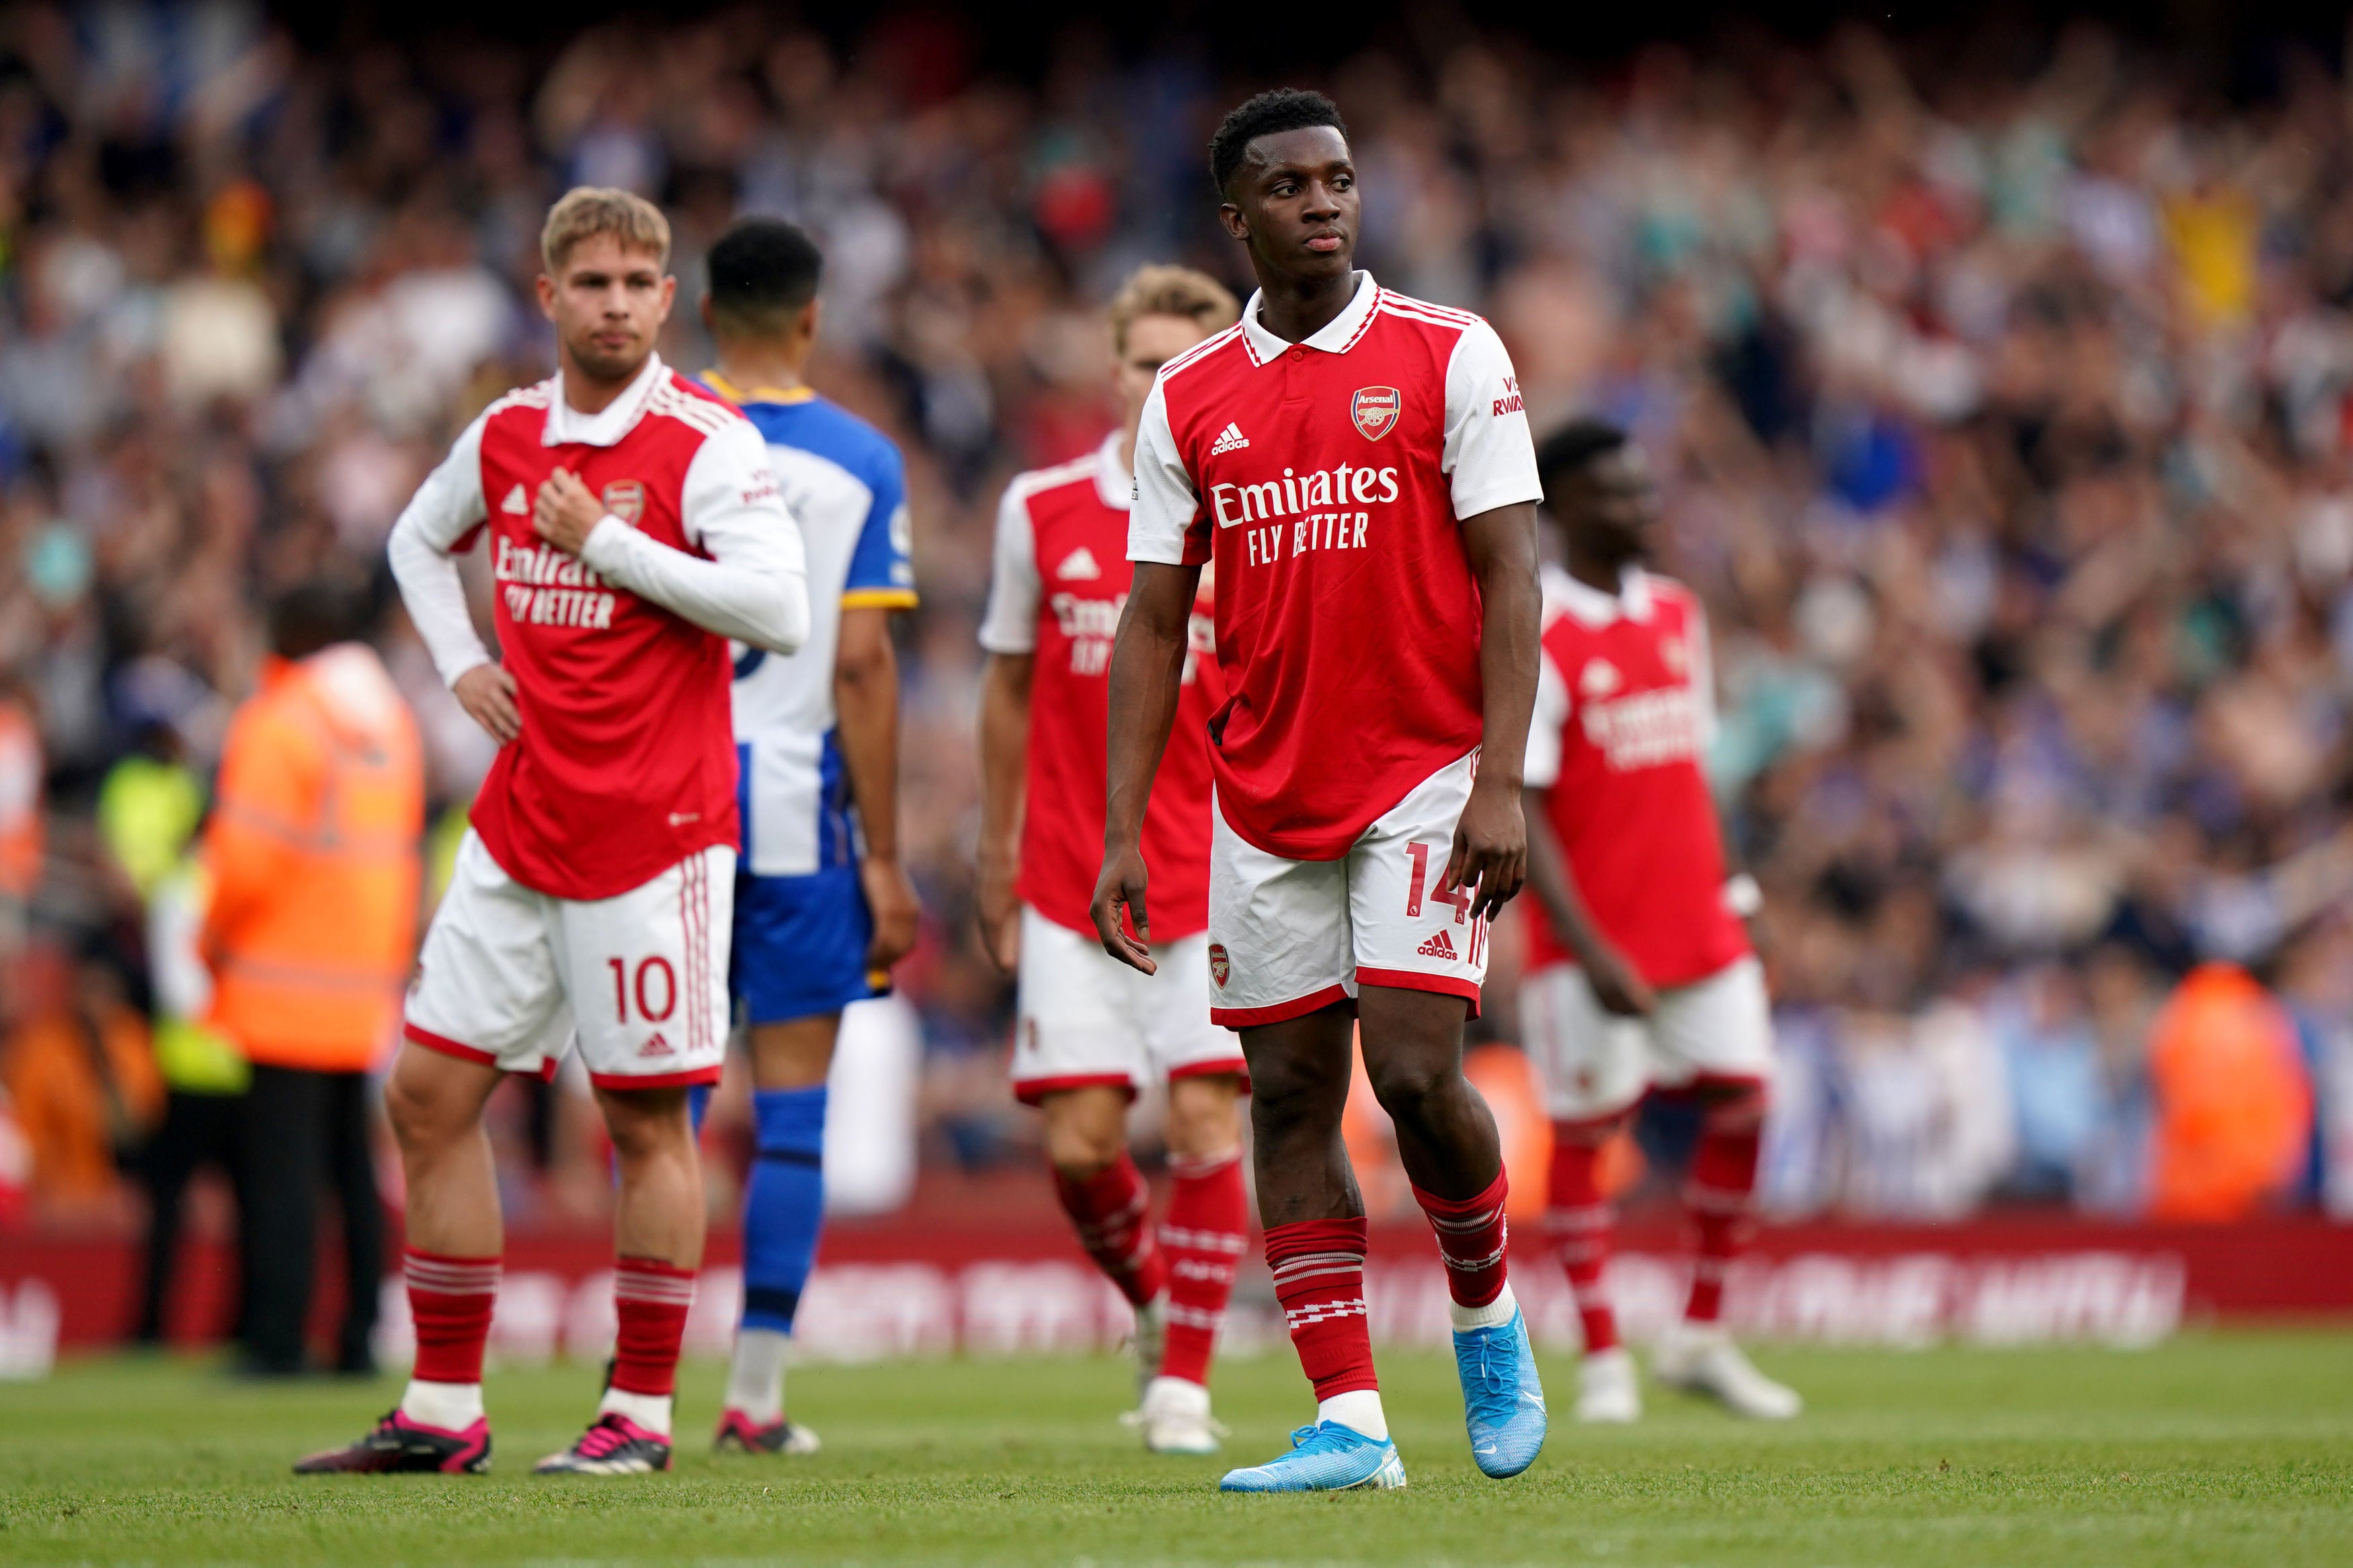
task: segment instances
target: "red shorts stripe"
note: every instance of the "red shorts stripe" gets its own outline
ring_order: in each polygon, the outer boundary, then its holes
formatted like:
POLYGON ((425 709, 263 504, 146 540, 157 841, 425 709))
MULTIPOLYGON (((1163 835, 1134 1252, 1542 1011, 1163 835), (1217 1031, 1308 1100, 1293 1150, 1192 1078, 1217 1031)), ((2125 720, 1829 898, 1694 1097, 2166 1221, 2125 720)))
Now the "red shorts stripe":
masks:
POLYGON ((1481 1015, 1481 989, 1479 984, 1468 979, 1409 971, 1360 966, 1356 973, 1359 988, 1369 985, 1412 990, 1460 996, 1470 1003, 1469 1017, 1475 1019, 1481 1015))
POLYGON ((1214 1060, 1181 1065, 1171 1069, 1167 1076, 1172 1082, 1183 1079, 1226 1075, 1232 1075, 1240 1079, 1239 1091, 1246 1095, 1251 1092, 1247 1063, 1243 1058, 1238 1057, 1228 1060, 1214 1060))
POLYGON ((1252 1008, 1211 1008, 1211 1023, 1226 1027, 1239 1029, 1277 1023, 1305 1016, 1331 1005, 1351 1000, 1345 986, 1335 984, 1305 996, 1267 1006, 1252 1008))
POLYGON ((640 1075, 590 1072, 591 1083, 597 1089, 615 1090, 669 1089, 717 1083, 723 1076, 723 1065, 714 1064, 709 1067, 670 1073, 640 1075))
POLYGON ((1121 1089, 1131 1100, 1135 1097, 1135 1088, 1128 1075, 1121 1073, 1064 1075, 1017 1080, 1013 1086, 1015 1096, 1021 1103, 1035 1106, 1047 1095, 1082 1089, 1102 1087, 1121 1089))
MULTIPOLYGON (((425 1048, 459 1059, 497 1067, 500 1063, 493 1054, 444 1037, 404 1020, 403 1034, 406 1039, 425 1048)), ((553 1082, 561 1065, 557 1059, 543 1059, 535 1073, 543 1081, 553 1082)), ((502 1069, 519 1072, 523 1069, 502 1069)))

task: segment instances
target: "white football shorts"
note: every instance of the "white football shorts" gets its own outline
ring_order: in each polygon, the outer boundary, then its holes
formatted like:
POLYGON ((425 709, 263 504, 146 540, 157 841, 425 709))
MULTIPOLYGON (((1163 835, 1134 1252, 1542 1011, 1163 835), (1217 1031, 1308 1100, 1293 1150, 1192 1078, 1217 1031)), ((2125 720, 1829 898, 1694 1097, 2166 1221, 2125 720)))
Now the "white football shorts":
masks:
POLYGON ((1283 1021, 1354 997, 1366 984, 1463 996, 1475 1018, 1488 961, 1487 921, 1468 919, 1469 895, 1440 892, 1456 826, 1469 795, 1477 759, 1476 751, 1439 770, 1363 832, 1342 856, 1327 862, 1286 860, 1247 843, 1213 810, 1208 941, 1212 1021, 1235 1029, 1283 1021))
POLYGON ((1131 1097, 1158 1079, 1229 1073, 1248 1077, 1239 1038, 1208 1021, 1208 939, 1204 932, 1151 946, 1158 972, 1147 976, 1107 954, 1095 934, 1072 931, 1024 905, 1021 915, 1016 1046, 1011 1068, 1015 1095, 1028 1104, 1058 1090, 1096 1086, 1124 1087, 1131 1097))
POLYGON ((1522 1024, 1528 1053, 1544 1086, 1549 1116, 1559 1121, 1587 1121, 1614 1115, 1631 1106, 1651 1087, 1679 1089, 1707 1079, 1771 1082, 1773 1048, 1770 1007, 1760 963, 1749 954, 1695 983, 1658 991, 1656 1010, 1648 1019, 1614 1015, 1600 1006, 1581 967, 1566 963, 1548 965, 1525 978, 1520 994, 1522 1024))
POLYGON ((432 921, 406 1005, 405 1035, 411 1042, 445 1054, 551 1079, 575 1037, 592 1083, 603 1089, 651 1089, 717 1082, 726 1053, 730 1019, 727 983, 736 855, 730 846, 708 847, 622 895, 597 900, 568 900, 536 892, 512 880, 470 829, 460 845, 451 882, 432 921))

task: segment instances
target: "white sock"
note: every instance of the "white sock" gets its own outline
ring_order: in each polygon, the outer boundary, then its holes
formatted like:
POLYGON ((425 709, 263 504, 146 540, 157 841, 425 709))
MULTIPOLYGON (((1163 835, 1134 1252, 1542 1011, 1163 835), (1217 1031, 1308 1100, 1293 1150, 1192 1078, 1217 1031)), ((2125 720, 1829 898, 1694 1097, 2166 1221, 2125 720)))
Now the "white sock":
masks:
POLYGON ((759 1426, 773 1425, 783 1415, 785 1383, 791 1337, 780 1331, 743 1327, 736 1335, 723 1407, 740 1412, 759 1426))
POLYGON ((668 1437, 671 1431, 673 1396, 639 1394, 607 1388, 599 1403, 598 1413, 619 1413, 639 1426, 661 1436, 668 1437))
POLYGON ((1492 1302, 1483 1306, 1469 1307, 1449 1300, 1449 1310, 1452 1329, 1457 1332, 1478 1329, 1501 1326, 1509 1323, 1517 1309, 1515 1299, 1507 1281, 1492 1302))
POLYGON ((1378 1393, 1375 1390, 1359 1390, 1344 1393, 1320 1401, 1317 1411, 1317 1422, 1332 1421, 1349 1427, 1366 1436, 1378 1440, 1388 1440, 1388 1432, 1378 1393))
POLYGON ((411 1379, 398 1405, 401 1413, 416 1423, 445 1430, 462 1432, 485 1415, 481 1384, 432 1382, 411 1379))

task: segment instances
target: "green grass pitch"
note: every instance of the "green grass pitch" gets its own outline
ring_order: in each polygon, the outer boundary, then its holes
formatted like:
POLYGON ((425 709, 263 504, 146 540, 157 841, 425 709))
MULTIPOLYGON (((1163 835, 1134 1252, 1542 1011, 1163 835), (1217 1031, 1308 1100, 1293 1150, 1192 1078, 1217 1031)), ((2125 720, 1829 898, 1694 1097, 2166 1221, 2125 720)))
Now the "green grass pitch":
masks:
MULTIPOLYGON (((1692 1401, 1653 1393, 1649 1418, 1632 1430, 1587 1431, 1560 1418, 1537 1468, 1513 1483, 1487 1482, 1470 1466, 1450 1362, 1426 1354, 1385 1355, 1386 1398, 1411 1479, 1402 1493, 1221 1498, 1219 1460, 1155 1460, 1114 1419, 1134 1387, 1124 1364, 1107 1360, 946 1362, 795 1371, 794 1413, 824 1434, 826 1451, 807 1460, 713 1458, 705 1447, 721 1369, 692 1365, 681 1389, 682 1451, 674 1475, 605 1481, 531 1478, 530 1462, 573 1436, 590 1407, 596 1373, 576 1366, 494 1374, 488 1388, 498 1441, 492 1478, 294 1479, 286 1467, 301 1451, 353 1436, 395 1397, 396 1383, 241 1386, 200 1365, 153 1359, 69 1363, 45 1385, 0 1385, 0 1563, 343 1563, 442 1568, 476 1563, 1020 1563, 1242 1565, 1351 1563, 1651 1564, 2353 1564, 2353 1335, 2287 1331, 2189 1336, 2153 1351, 1767 1351, 1759 1362, 1808 1394, 1809 1414, 1784 1427, 1746 1426, 1692 1401)), ((1223 1366, 1218 1394, 1235 1463, 1271 1456, 1307 1399, 1288 1355, 1223 1366)), ((1555 1357, 1543 1369, 1565 1418, 1574 1369, 1555 1357)))

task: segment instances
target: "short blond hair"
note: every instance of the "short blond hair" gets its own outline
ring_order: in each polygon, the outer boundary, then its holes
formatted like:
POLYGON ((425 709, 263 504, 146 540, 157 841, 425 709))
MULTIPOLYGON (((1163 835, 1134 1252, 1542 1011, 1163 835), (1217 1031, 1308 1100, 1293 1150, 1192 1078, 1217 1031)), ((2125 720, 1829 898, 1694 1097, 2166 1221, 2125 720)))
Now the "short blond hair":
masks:
POLYGON ((1240 307, 1233 294, 1216 279, 1198 270, 1176 265, 1156 264, 1141 267, 1123 285, 1109 305, 1109 317, 1116 351, 1124 351, 1128 331, 1134 320, 1150 315, 1169 315, 1193 320, 1207 337, 1231 326, 1239 318, 1240 307))
POLYGON ((630 192, 616 188, 581 186, 569 190, 549 209, 541 237, 543 268, 553 277, 579 243, 597 236, 611 236, 628 249, 654 254, 666 268, 671 243, 670 227, 656 205, 630 192))

